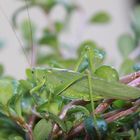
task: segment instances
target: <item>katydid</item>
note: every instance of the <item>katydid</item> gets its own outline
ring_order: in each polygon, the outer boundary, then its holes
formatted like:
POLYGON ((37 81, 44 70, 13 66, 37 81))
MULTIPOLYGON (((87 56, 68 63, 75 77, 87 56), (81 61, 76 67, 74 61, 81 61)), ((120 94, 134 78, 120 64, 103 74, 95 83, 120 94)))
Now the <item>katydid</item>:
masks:
MULTIPOLYGON (((47 87, 47 84, 52 85, 53 90, 55 95, 59 95, 73 99, 77 99, 90 100, 89 95, 88 78, 88 74, 81 73, 68 70, 64 69, 50 68, 34 68, 33 70, 31 69, 27 69, 28 73, 32 73, 32 78, 36 81, 46 78, 46 82, 45 83, 47 87)), ((138 88, 128 86, 118 82, 109 82, 105 80, 97 78, 98 77, 92 77, 92 82, 93 86, 92 91, 93 89, 93 100, 95 100, 95 101, 100 99, 107 98, 122 99, 126 100, 138 98, 140 97, 140 89, 138 88)))
MULTIPOLYGON (((37 86, 41 88, 39 85, 43 83, 40 81, 45 81, 44 85, 51 85, 51 88, 53 88, 53 94, 63 96, 72 99, 76 99, 91 100, 91 96, 89 96, 90 88, 88 84, 89 74, 90 73, 91 77, 92 88, 92 97, 94 101, 101 99, 108 98, 118 99, 122 99, 126 100, 133 99, 140 97, 140 89, 138 88, 128 86, 118 82, 112 82, 99 78, 94 75, 94 71, 91 58, 93 58, 94 53, 91 56, 87 54, 92 53, 93 49, 89 48, 88 47, 88 52, 87 50, 83 53, 82 54, 82 59, 79 60, 83 60, 83 56, 87 55, 87 56, 88 60, 90 64, 89 64, 92 69, 91 72, 85 72, 89 67, 88 65, 82 73, 66 69, 50 68, 41 68, 27 69, 27 75, 28 79, 32 81, 36 81, 38 83, 37 86)), ((80 68, 81 63, 78 63, 78 67, 76 69, 77 71, 79 66, 80 68)), ((34 87, 34 89, 36 88, 38 87, 34 87)), ((34 93, 36 92, 35 90, 34 93)))

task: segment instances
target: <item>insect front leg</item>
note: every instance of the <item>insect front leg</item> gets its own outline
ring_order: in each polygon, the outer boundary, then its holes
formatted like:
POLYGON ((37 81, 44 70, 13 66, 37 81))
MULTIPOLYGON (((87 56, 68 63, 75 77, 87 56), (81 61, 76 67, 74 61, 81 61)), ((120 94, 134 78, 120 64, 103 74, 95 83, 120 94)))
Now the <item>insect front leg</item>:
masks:
POLYGON ((88 46, 82 51, 82 52, 78 62, 75 69, 76 72, 83 72, 87 70, 88 69, 90 69, 90 71, 94 72, 93 60, 94 56, 94 52, 93 48, 92 48, 88 46))
POLYGON ((91 106, 93 114, 92 113, 94 122, 95 126, 96 124, 97 120, 96 122, 95 108, 95 104, 93 98, 93 88, 92 81, 92 77, 94 74, 95 69, 93 64, 94 62, 94 50, 92 48, 88 47, 85 49, 87 50, 87 54, 89 61, 89 71, 86 73, 88 73, 88 77, 89 89, 89 93, 91 102, 91 106))
POLYGON ((78 62, 74 71, 77 72, 82 72, 86 70, 88 68, 89 64, 88 58, 87 55, 87 51, 84 50, 81 54, 80 58, 79 58, 78 62))
POLYGON ((95 109, 95 105, 93 99, 93 92, 92 79, 91 73, 88 71, 88 76, 89 90, 89 95, 91 102, 92 113, 94 122, 94 124, 96 124, 96 120, 95 109))

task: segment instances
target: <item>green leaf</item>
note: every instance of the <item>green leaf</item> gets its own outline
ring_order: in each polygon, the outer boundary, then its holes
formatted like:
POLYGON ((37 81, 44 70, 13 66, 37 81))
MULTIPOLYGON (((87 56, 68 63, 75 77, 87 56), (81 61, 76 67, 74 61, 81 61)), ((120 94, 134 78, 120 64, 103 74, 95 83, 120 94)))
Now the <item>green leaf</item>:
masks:
POLYGON ((109 14, 103 11, 99 12, 92 16, 90 20, 91 23, 101 23, 99 24, 109 23, 111 20, 111 18, 109 14))
POLYGON ((90 114, 89 110, 85 107, 78 105, 74 105, 70 107, 67 112, 66 117, 66 121, 65 119, 66 123, 67 129, 68 127, 68 130, 71 126, 71 124, 69 128, 69 126, 67 126, 68 125, 67 122, 67 121, 71 121, 71 122, 73 125, 74 126, 82 122, 85 118, 90 116, 90 114))
POLYGON ((97 139, 98 140, 98 133, 96 131, 95 127, 93 123, 93 118, 87 118, 84 122, 85 129, 88 134, 89 134, 91 140, 92 139, 97 139))
POLYGON ((50 133, 52 129, 52 123, 51 122, 44 119, 41 119, 35 126, 33 133, 34 131, 34 139, 37 140, 46 140, 49 136, 50 133))
MULTIPOLYGON (((17 19, 18 17, 21 13, 22 12, 25 10, 27 10, 27 6, 26 5, 22 5, 24 6, 17 8, 19 9, 16 9, 12 15, 12 23, 14 27, 17 27, 17 19)), ((28 3, 28 8, 32 7, 33 6, 34 6, 32 2, 32 0, 28 3)))
POLYGON ((20 27, 22 35, 26 42, 27 44, 28 42, 29 46, 33 38, 33 41, 35 41, 36 28, 33 22, 32 22, 28 20, 24 20, 21 24, 21 27, 20 27), (31 30, 32 32, 32 37, 31 34, 31 30))
POLYGON ((21 105, 22 109, 22 113, 27 114, 31 114, 32 108, 34 105, 34 101, 32 97, 31 96, 27 96, 26 94, 26 96, 22 98, 21 105))
POLYGON ((13 121, 9 118, 4 115, 3 116, 0 112, 0 140, 23 140, 23 137, 22 139, 21 135, 23 136, 25 134, 21 128, 13 121))
POLYGON ((10 109, 16 112, 14 113, 18 114, 16 115, 20 117, 22 116, 21 104, 22 96, 22 91, 20 83, 17 81, 13 81, 14 94, 10 100, 8 102, 8 108, 12 108, 10 109))
POLYGON ((5 79, 1 80, 0 81, 0 103, 5 106, 5 104, 6 106, 8 102, 14 94, 14 90, 15 90, 13 85, 13 81, 9 80, 3 80, 5 79))
POLYGON ((118 40, 118 47, 122 56, 125 58, 127 58, 130 53, 134 50, 136 46, 135 45, 135 41, 133 37, 131 35, 127 34, 124 34, 120 36, 118 40))
POLYGON ((15 112, 17 115, 17 116, 21 117, 22 115, 21 105, 21 101, 22 95, 20 94, 16 95, 15 95, 9 100, 8 104, 9 108, 12 108, 15 112))
POLYGON ((13 134, 9 136, 8 139, 9 140, 24 140, 21 136, 15 135, 13 134))
POLYGON ((69 109, 67 113, 69 114, 78 112, 82 112, 87 116, 91 115, 90 114, 90 113, 85 107, 81 106, 77 105, 79 106, 73 106, 73 107, 69 109))
POLYGON ((56 34, 52 32, 47 29, 44 31, 43 37, 39 40, 40 45, 41 44, 44 45, 48 45, 54 47, 58 47, 59 42, 58 39, 57 35, 56 34))
POLYGON ((48 102, 48 100, 44 103, 40 105, 37 106, 37 111, 40 112, 49 112, 55 114, 53 115, 58 115, 59 114, 61 109, 62 109, 63 103, 63 98, 59 96, 55 96, 54 98, 53 96, 51 100, 50 98, 48 102))
POLYGON ((57 4, 57 0, 36 0, 35 3, 35 5, 40 6, 43 10, 47 12, 47 13, 50 12, 53 7, 57 4))
POLYGON ((98 140, 104 138, 107 133, 107 131, 108 127, 106 122, 102 119, 98 119, 96 123, 96 125, 94 122, 92 117, 89 117, 85 119, 84 123, 85 129, 89 135, 91 139, 95 139, 98 140))
POLYGON ((139 41, 140 37, 140 26, 139 28, 140 22, 140 6, 139 5, 135 6, 135 7, 132 14, 132 20, 131 25, 134 32, 136 36, 136 41, 139 41))
POLYGON ((20 135, 15 132, 14 133, 11 129, 11 131, 7 129, 1 129, 0 136, 0 140, 24 140, 20 135))
POLYGON ((95 75, 98 77, 104 79, 108 81, 118 81, 119 80, 119 76, 116 70, 113 68, 109 66, 103 65, 105 66, 102 66, 97 69, 96 68, 95 75))
POLYGON ((32 83, 26 80, 21 80, 19 81, 21 86, 21 87, 24 92, 28 92, 31 88, 32 90, 33 85, 32 87, 32 83))
POLYGON ((120 74, 122 75, 126 75, 131 73, 135 71, 134 70, 135 61, 130 59, 125 59, 127 60, 124 60, 120 67, 120 74))
POLYGON ((40 115, 45 118, 46 118, 46 117, 54 122, 65 132, 67 131, 66 125, 64 121, 59 118, 60 117, 52 113, 48 112, 41 112, 40 115))
POLYGON ((57 33, 61 32, 62 31, 64 27, 64 23, 60 22, 56 22, 55 25, 55 29, 57 33))
POLYGON ((60 129, 61 128, 65 133, 67 129, 66 130, 66 125, 64 121, 62 120, 57 116, 49 112, 48 113, 49 118, 59 125, 60 129))
POLYGON ((73 125, 73 122, 69 121, 66 121, 67 132, 68 132, 72 129, 73 125))
POLYGON ((122 108, 126 105, 126 101, 122 100, 117 100, 113 102, 113 105, 116 107, 121 109, 122 108))

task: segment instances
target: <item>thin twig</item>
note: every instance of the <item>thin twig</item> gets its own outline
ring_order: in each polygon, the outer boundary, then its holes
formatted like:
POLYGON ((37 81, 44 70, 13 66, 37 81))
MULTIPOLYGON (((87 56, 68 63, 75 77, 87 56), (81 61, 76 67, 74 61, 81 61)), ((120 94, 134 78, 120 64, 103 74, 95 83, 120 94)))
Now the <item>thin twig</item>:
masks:
POLYGON ((29 138, 29 140, 34 140, 33 136, 32 129, 29 124, 26 123, 25 120, 19 117, 15 117, 11 115, 9 117, 14 121, 22 128, 28 131, 26 132, 28 133, 26 133, 29 138))
MULTIPOLYGON (((59 116, 60 119, 63 120, 65 119, 63 118, 65 118, 68 111, 72 106, 73 108, 73 105, 83 105, 83 106, 89 103, 89 101, 79 100, 75 100, 69 103, 69 104, 65 106, 59 116)), ((53 128, 53 131, 52 131, 55 136, 59 131, 59 128, 57 124, 55 124, 53 128)))
POLYGON ((132 73, 128 75, 122 77, 120 80, 121 83, 127 84, 139 77, 140 77, 140 71, 134 73, 132 73))
POLYGON ((34 140, 32 128, 30 128, 30 127, 27 123, 25 126, 25 129, 27 129, 27 134, 29 138, 29 140, 34 140))
POLYGON ((103 101, 103 102, 97 106, 96 111, 95 109, 95 114, 103 113, 110 105, 114 100, 115 99, 106 99, 104 100, 103 101))
POLYGON ((30 116, 28 124, 31 129, 34 127, 35 119, 36 121, 37 116, 33 114, 33 115, 30 116))
POLYGON ((81 123, 81 124, 72 129, 68 134, 65 139, 66 140, 70 140, 75 137, 79 135, 80 134, 85 134, 84 123, 81 123))
POLYGON ((128 85, 134 87, 138 87, 140 84, 140 77, 138 77, 138 78, 130 82, 128 85))
POLYGON ((126 110, 120 112, 106 119, 106 122, 109 123, 110 123, 119 119, 122 117, 128 116, 129 115, 133 113, 137 110, 139 106, 134 106, 126 110))
POLYGON ((122 111, 127 110, 123 108, 124 109, 120 109, 114 110, 110 112, 102 114, 101 116, 105 119, 118 113, 122 111))

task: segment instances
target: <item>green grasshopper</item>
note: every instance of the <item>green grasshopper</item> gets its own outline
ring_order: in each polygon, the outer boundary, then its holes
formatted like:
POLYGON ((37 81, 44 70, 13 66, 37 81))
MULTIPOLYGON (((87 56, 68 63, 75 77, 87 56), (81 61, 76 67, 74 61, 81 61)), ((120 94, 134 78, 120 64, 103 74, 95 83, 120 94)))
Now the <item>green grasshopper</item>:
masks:
POLYGON ((71 70, 54 68, 36 68, 32 69, 27 69, 27 74, 28 78, 33 80, 34 81, 42 81, 45 79, 44 83, 39 82, 39 85, 31 90, 32 95, 36 90, 39 90, 42 86, 46 84, 46 87, 48 84, 51 85, 56 95, 59 95, 73 99, 77 99, 90 100, 90 94, 89 96, 90 88, 88 82, 89 78, 89 74, 92 78, 91 77, 92 88, 93 100, 97 100, 105 98, 124 99, 124 100, 133 99, 140 97, 140 92, 139 88, 136 88, 125 85, 118 82, 110 82, 106 80, 102 79, 88 73, 84 73, 76 72, 71 70))
MULTIPOLYGON (((36 80, 36 78, 43 79, 42 75, 44 75, 46 78, 46 82, 43 82, 47 84, 48 83, 52 85, 57 96, 58 95, 62 95, 66 97, 77 99, 80 98, 80 99, 89 100, 89 95, 88 76, 87 74, 83 74, 76 72, 62 69, 48 68, 49 69, 43 68, 36 68, 33 70, 36 80)), ((123 100, 138 98, 140 95, 139 91, 140 92, 139 88, 136 88, 125 85, 118 82, 109 82, 105 80, 97 78, 98 77, 92 77, 92 79, 93 89, 92 87, 93 92, 94 100, 96 100, 104 98, 125 99, 123 100)), ((36 90, 32 90, 33 93, 36 90)), ((29 71, 32 72, 32 70, 29 71)))

